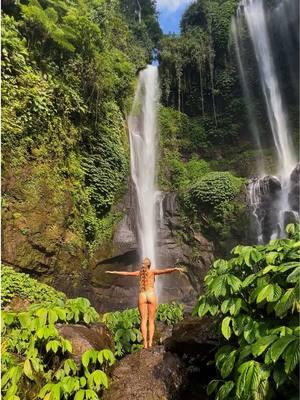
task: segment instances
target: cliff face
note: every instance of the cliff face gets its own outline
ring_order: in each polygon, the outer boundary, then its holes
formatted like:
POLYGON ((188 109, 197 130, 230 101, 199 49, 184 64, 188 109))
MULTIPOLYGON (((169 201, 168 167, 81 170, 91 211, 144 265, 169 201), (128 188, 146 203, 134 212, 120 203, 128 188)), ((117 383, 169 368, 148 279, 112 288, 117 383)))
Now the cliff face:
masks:
MULTIPOLYGON (((162 217, 158 222, 157 249, 158 267, 167 267, 172 266, 176 263, 186 266, 187 274, 175 273, 158 277, 156 285, 160 302, 180 301, 186 304, 193 305, 197 295, 202 288, 203 278, 208 270, 213 259, 213 245, 205 239, 202 235, 195 233, 192 241, 188 243, 180 238, 180 234, 183 230, 177 208, 176 194, 172 193, 162 193, 161 212, 157 214, 162 217)), ((124 216, 115 229, 112 242, 104 249, 98 249, 95 253, 91 265, 91 283, 93 287, 94 301, 99 310, 110 310, 135 306, 138 289, 137 278, 109 275, 105 274, 105 270, 137 270, 139 261, 138 244, 135 222, 136 209, 131 189, 117 206, 124 216)))
MULTIPOLYGON (((17 270, 25 271, 65 292, 69 296, 86 296, 100 312, 136 306, 138 283, 136 278, 107 275, 104 270, 134 270, 138 268, 139 258, 137 237, 135 223, 136 208, 131 187, 114 210, 123 215, 121 221, 116 225, 112 240, 99 245, 90 257, 84 237, 72 224, 74 217, 74 202, 71 183, 66 180, 62 183, 61 177, 55 173, 55 169, 46 163, 42 165, 32 165, 27 168, 10 170, 5 173, 3 187, 5 194, 2 242, 2 259, 4 263, 14 266, 17 270)), ((177 263, 186 266, 187 274, 176 273, 156 279, 160 302, 178 301, 193 305, 197 295, 201 291, 203 278, 212 262, 213 256, 213 246, 201 234, 194 232, 192 240, 188 242, 182 238, 183 227, 180 221, 175 193, 162 193, 160 206, 161 208, 157 242, 159 267, 173 266, 177 263)))
POLYGON ((42 164, 32 164, 26 168, 16 168, 6 171, 3 177, 4 202, 3 209, 2 238, 2 261, 34 276, 52 285, 56 281, 63 281, 68 294, 84 294, 84 288, 81 282, 86 272, 84 268, 86 264, 86 247, 83 235, 72 226, 74 219, 74 200, 72 196, 72 184, 66 180, 64 182, 55 171, 55 165, 46 162, 42 164))

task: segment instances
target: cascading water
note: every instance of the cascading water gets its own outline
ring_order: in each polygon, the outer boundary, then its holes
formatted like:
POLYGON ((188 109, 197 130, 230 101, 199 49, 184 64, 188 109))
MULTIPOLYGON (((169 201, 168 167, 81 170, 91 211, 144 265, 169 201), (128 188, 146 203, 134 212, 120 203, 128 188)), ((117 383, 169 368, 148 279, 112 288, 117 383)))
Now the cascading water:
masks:
MULTIPOLYGON (((291 179, 291 174, 296 165, 296 161, 292 145, 286 117, 287 113, 283 103, 279 82, 277 77, 269 35, 264 0, 242 0, 239 7, 238 13, 232 24, 232 31, 243 88, 252 129, 255 135, 260 154, 264 154, 261 143, 261 135, 255 115, 253 103, 253 98, 250 94, 243 58, 243 43, 245 27, 245 23, 251 39, 259 74, 259 80, 267 112, 267 116, 278 161, 278 177, 266 176, 262 162, 259 168, 259 177, 252 180, 248 186, 248 199, 256 227, 257 242, 265 242, 272 238, 283 237, 286 223, 299 220, 299 213, 298 206, 291 199, 291 195, 294 189, 293 179, 291 179)), ((274 11, 280 14, 280 7, 274 11)), ((281 9, 285 12, 285 6, 281 9)))
POLYGON ((139 74, 139 79, 131 112, 128 120, 130 143, 131 165, 131 174, 135 189, 138 208, 136 216, 137 220, 137 230, 140 247, 140 258, 149 257, 153 265, 157 266, 156 251, 156 237, 157 233, 156 218, 157 189, 155 184, 156 176, 157 146, 157 110, 160 91, 159 92, 158 69, 154 66, 149 66, 139 74))

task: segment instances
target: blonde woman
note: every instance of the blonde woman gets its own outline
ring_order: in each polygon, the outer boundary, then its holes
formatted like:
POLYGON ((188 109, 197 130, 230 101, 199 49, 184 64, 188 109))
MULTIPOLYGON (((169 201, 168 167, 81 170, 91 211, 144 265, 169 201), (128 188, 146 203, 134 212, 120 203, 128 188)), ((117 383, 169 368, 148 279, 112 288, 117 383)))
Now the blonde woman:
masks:
POLYGON ((138 300, 138 307, 141 318, 141 331, 143 339, 144 348, 150 348, 152 345, 155 327, 155 317, 157 306, 157 297, 154 288, 155 277, 159 275, 171 273, 176 271, 183 272, 185 271, 181 268, 150 269, 151 265, 151 262, 149 258, 144 258, 141 269, 133 272, 121 271, 106 271, 106 273, 128 276, 139 277, 139 284, 140 288, 138 300), (149 324, 149 334, 148 336, 147 321, 149 324))

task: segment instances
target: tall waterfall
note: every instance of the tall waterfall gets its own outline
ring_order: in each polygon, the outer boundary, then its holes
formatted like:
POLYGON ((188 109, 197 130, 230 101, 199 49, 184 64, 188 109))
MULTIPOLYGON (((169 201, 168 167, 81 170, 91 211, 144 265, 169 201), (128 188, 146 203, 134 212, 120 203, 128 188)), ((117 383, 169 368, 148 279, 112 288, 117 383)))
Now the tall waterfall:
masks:
MULTIPOLYGON (((284 228, 287 223, 299 221, 299 210, 292 198, 295 190, 295 174, 292 180, 291 175, 296 165, 296 158, 293 150, 291 138, 287 120, 287 112, 280 89, 279 81, 276 74, 276 69, 268 29, 267 16, 263 0, 242 0, 236 17, 232 24, 232 30, 240 74, 251 126, 258 146, 259 154, 264 154, 261 142, 262 132, 259 131, 258 124, 255 114, 253 102, 256 98, 250 91, 245 66, 247 62, 243 60, 244 53, 243 42, 245 38, 245 29, 249 33, 256 61, 259 81, 266 109, 267 118, 277 156, 277 177, 271 176, 266 176, 263 163, 259 163, 258 178, 253 179, 248 186, 248 197, 255 225, 256 236, 258 242, 265 242, 270 239, 284 236, 284 228)), ((285 7, 275 9, 275 13, 285 12, 285 7)), ((290 0, 281 0, 286 2, 290 0)), ((281 16, 285 18, 286 14, 281 16)))
POLYGON ((157 148, 157 111, 159 96, 158 69, 154 66, 149 66, 139 74, 139 79, 131 112, 128 121, 130 142, 131 164, 131 175, 135 188, 138 207, 137 214, 137 224, 138 236, 140 247, 140 257, 149 257, 153 265, 156 265, 156 235, 157 231, 156 222, 156 206, 158 193, 155 186, 156 174, 157 148))

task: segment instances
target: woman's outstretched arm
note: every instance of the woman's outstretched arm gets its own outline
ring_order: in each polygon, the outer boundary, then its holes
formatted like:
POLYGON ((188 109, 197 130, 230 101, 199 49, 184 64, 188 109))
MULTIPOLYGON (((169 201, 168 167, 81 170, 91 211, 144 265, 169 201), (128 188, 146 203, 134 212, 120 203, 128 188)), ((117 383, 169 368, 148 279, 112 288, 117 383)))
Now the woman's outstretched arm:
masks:
POLYGON ((181 272, 185 272, 186 271, 182 268, 175 267, 175 268, 156 269, 152 270, 152 273, 153 271, 155 275, 165 274, 172 273, 177 271, 181 272))
POLYGON ((140 272, 141 271, 135 271, 131 272, 125 271, 105 271, 105 273, 120 275, 125 276, 138 276, 140 272))

